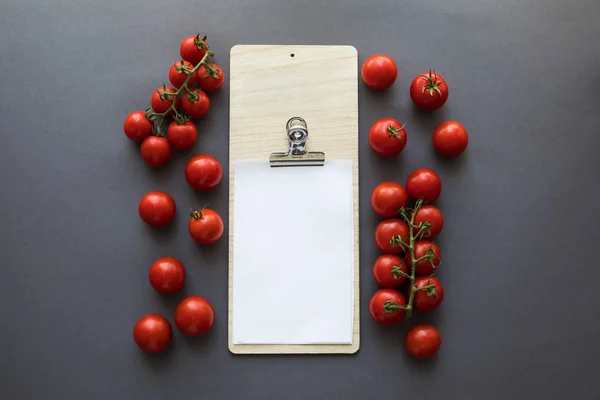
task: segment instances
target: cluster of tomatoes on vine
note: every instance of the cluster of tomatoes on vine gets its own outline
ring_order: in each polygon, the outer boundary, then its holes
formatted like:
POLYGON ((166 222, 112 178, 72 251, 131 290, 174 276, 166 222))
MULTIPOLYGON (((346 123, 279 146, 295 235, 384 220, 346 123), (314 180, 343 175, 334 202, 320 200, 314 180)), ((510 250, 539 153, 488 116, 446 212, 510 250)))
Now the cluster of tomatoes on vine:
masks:
MULTIPOLYGON (((124 133, 131 140, 140 143, 140 154, 145 163, 154 168, 164 167, 172 156, 172 148, 182 152, 191 149, 197 141, 198 132, 193 120, 203 118, 210 110, 210 99, 206 93, 218 90, 224 84, 224 71, 216 64, 207 60, 215 54, 209 49, 206 36, 197 35, 185 38, 180 45, 181 60, 175 62, 171 65, 168 75, 171 86, 163 85, 153 92, 150 101, 150 109, 133 111, 125 118, 124 133)), ((187 296, 176 307, 174 318, 175 324, 184 335, 199 336, 210 330, 214 322, 215 314, 211 302, 200 296, 187 296)), ((171 343, 173 331, 170 323, 163 315, 149 314, 139 318, 133 329, 134 342, 145 352, 157 352, 165 350, 171 343)), ((220 162, 210 154, 196 154, 188 160, 183 175, 190 186, 197 191, 204 192, 214 189, 221 182, 223 171, 220 162)), ((186 279, 186 271, 183 263, 175 257, 167 256, 154 261, 148 273, 149 284, 159 293, 167 295, 177 293, 183 286, 186 279)), ((143 222, 153 228, 163 228, 169 225, 175 217, 177 209, 175 201, 171 195, 162 191, 151 191, 143 196, 138 205, 138 212, 143 222)), ((224 231, 224 224, 220 215, 212 209, 204 208, 191 211, 188 226, 190 236, 197 244, 208 245, 218 242, 224 231)))
MULTIPOLYGON (((373 264, 373 276, 381 288, 374 293, 369 304, 369 311, 374 320, 383 325, 393 325, 411 317, 413 311, 428 312, 438 308, 444 300, 444 289, 440 281, 435 275, 442 261, 442 252, 434 240, 442 231, 444 224, 442 212, 431 203, 437 201, 442 191, 442 182, 437 173, 429 168, 421 168, 412 172, 405 181, 405 186, 393 181, 383 182, 376 186, 371 195, 371 205, 376 214, 383 219, 375 229, 375 243, 382 253, 373 264), (408 205, 411 198, 412 206, 408 205)), ((433 111, 442 107, 448 100, 448 84, 442 76, 431 70, 419 74, 412 80, 409 90, 411 99, 415 106, 424 111, 433 111)), ((383 118, 376 121, 369 130, 368 139, 373 151, 382 157, 393 157, 401 153, 407 145, 407 133, 404 125, 394 118, 383 118)), ((432 143, 435 150, 444 157, 457 157, 466 150, 468 143, 468 133, 462 124, 455 121, 445 121, 436 127, 432 136, 432 143)), ((361 72, 362 79, 369 88, 376 90, 388 89, 396 81, 398 70, 394 60, 387 55, 377 54, 368 58, 363 64, 361 72)), ((405 348, 410 355, 417 358, 427 358, 436 354, 441 346, 441 334, 436 328, 428 324, 417 324, 408 331, 405 338, 405 348)))

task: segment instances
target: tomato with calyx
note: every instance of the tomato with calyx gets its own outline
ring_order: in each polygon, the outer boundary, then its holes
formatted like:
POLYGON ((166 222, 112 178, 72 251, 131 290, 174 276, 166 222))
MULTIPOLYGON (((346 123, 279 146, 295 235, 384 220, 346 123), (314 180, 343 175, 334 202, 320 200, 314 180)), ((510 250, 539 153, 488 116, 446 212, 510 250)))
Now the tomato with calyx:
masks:
POLYGON ((205 116, 208 112, 210 108, 210 101, 207 95, 200 88, 195 88, 190 91, 192 92, 186 94, 182 96, 181 102, 181 106, 184 114, 190 117, 195 118, 201 118, 205 116))
POLYGON ((376 214, 384 218, 391 218, 397 216, 399 209, 406 206, 408 201, 408 197, 404 188, 400 184, 393 182, 382 182, 373 189, 371 196, 371 205, 376 214))
POLYGON ((186 72, 186 70, 190 72, 194 69, 194 65, 189 62, 182 60, 174 63, 171 67, 168 74, 170 83, 176 88, 180 88, 185 82, 189 75, 192 75, 187 83, 187 87, 191 88, 195 81, 196 80, 195 73, 191 74, 186 72))
POLYGON ((222 236, 224 229, 224 224, 222 219, 216 211, 205 208, 203 209, 192 212, 188 225, 188 230, 190 235, 194 241, 200 244, 212 244, 218 241, 222 236))
POLYGON ((399 256, 394 254, 383 254, 374 262, 373 273, 375 279, 380 286, 387 288, 394 288, 402 286, 406 282, 409 271, 406 260, 399 256))
POLYGON ((152 134, 153 125, 151 121, 148 120, 144 111, 139 110, 132 112, 126 117, 124 123, 124 132, 127 137, 131 140, 136 142, 140 142, 152 134))
MULTIPOLYGON (((442 253, 438 245, 433 242, 425 240, 417 240, 414 244, 414 251, 415 259, 419 260, 414 267, 417 275, 430 275, 435 273, 441 262, 442 253)), ((409 254, 408 255, 409 263, 411 259, 409 254)))
POLYGON ((368 133, 368 139, 370 146, 374 152, 383 157, 390 157, 398 155, 405 147, 407 143, 407 134, 404 126, 397 120, 390 118, 383 118, 376 121, 371 127, 368 133))
POLYGON ((427 202, 433 202, 437 200, 441 194, 442 188, 441 178, 432 170, 425 168, 421 168, 412 172, 408 177, 405 184, 406 191, 411 198, 416 201, 420 198, 427 202))
POLYGON ((414 296, 413 305, 416 310, 425 312, 433 310, 437 308, 442 304, 444 297, 444 290, 440 281, 436 278, 432 276, 417 276, 414 281, 414 285, 416 289, 423 289, 421 290, 417 290, 414 296))
POLYGON ((180 47, 180 54, 183 59, 184 60, 196 65, 200 62, 205 55, 208 49, 208 43, 205 36, 198 35, 194 36, 188 36, 181 42, 180 47))
MULTIPOLYGON (((418 227, 422 222, 426 229, 418 238, 432 239, 439 235, 443 229, 444 223, 443 215, 439 209, 433 205, 425 204, 415 213, 413 224, 418 227)), ((415 235, 417 235, 419 229, 415 229, 415 235)))
POLYGON ((196 80, 201 89, 207 92, 214 92, 221 88, 224 83, 224 73, 223 69, 214 63, 209 65, 204 65, 199 68, 196 73, 196 80))
POLYGON ((375 240, 378 247, 383 253, 394 254, 403 253, 409 244, 409 227, 405 222, 397 218, 391 218, 380 222, 376 228, 375 233, 375 240))
POLYGON ((413 80, 410 86, 410 96, 414 104, 419 108, 426 111, 436 110, 442 107, 446 102, 448 98, 448 87, 446 81, 438 74, 433 71, 427 71, 416 76, 413 80))
POLYGON ((369 303, 369 310, 371 315, 375 321, 383 325, 393 325, 403 320, 406 313, 405 309, 407 302, 403 294, 396 290, 392 289, 379 289, 372 297, 369 303))
POLYGON ((192 121, 186 121, 182 123, 176 121, 172 121, 167 129, 167 138, 170 144, 176 149, 182 151, 190 149, 196 142, 198 134, 197 129, 195 125, 192 121))

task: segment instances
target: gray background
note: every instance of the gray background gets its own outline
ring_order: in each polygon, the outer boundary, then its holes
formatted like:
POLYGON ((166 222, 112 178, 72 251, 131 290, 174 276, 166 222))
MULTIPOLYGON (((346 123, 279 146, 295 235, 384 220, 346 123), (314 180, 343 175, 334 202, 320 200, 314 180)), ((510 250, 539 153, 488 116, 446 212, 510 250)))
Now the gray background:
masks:
POLYGON ((153 399, 178 398, 227 399, 349 399, 385 398, 526 399, 599 398, 600 336, 597 253, 599 233, 600 63, 600 3, 596 0, 548 0, 282 1, 278 0, 158 1, 87 0, 71 1, 4 0, 0 2, 0 131, 0 180, 3 189, 0 198, 0 399, 153 399), (226 164, 228 153, 228 85, 211 97, 212 112, 198 124, 201 135, 194 151, 176 156, 168 167, 155 172, 144 165, 135 146, 122 133, 123 120, 130 111, 147 108, 151 92, 164 80, 184 36, 206 31, 217 62, 228 71, 228 51, 234 44, 350 44, 358 48, 360 64, 369 55, 383 51, 396 59, 400 76, 391 90, 375 94, 360 84, 361 351, 354 356, 232 356, 227 349, 227 251, 225 239, 211 248, 198 247, 188 238, 186 210, 208 203, 227 216, 227 186, 222 184, 212 193, 198 195, 187 186, 182 172, 187 158, 198 151, 213 154, 226 164), (368 315, 368 300, 376 288, 370 267, 378 254, 371 235, 378 221, 369 207, 370 192, 381 180, 403 181, 417 167, 435 168, 445 187, 439 203, 447 222, 439 241, 446 260, 439 273, 447 294, 442 308, 414 320, 436 324, 443 336, 443 345, 436 359, 417 363, 404 354, 403 337, 408 324, 391 328, 377 326, 368 315), (139 316, 155 311, 170 318, 179 299, 194 293, 213 301, 217 317, 214 329, 202 339, 186 339, 176 330, 172 350, 159 356, 145 356, 132 341, 132 327, 139 316), (407 90, 413 75, 433 67, 449 81, 450 97, 446 107, 431 115, 415 112, 407 90), (369 150, 366 133, 373 120, 391 115, 407 123, 408 145, 401 157, 383 161, 369 150), (187 265, 189 277, 184 293, 166 298, 155 294, 147 282, 147 270, 154 258, 174 254, 187 265), (156 189, 171 192, 179 207, 175 224, 164 231, 149 230, 137 216, 137 202, 145 192, 156 189), (430 142, 433 128, 446 118, 464 122, 471 136, 468 150, 461 158, 445 162, 434 155, 430 142))

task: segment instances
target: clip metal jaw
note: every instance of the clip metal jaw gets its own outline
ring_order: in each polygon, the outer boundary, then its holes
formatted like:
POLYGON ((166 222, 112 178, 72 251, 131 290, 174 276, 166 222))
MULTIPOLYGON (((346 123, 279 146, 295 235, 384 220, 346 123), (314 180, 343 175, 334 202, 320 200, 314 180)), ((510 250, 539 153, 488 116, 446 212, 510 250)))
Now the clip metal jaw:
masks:
POLYGON ((289 147, 288 152, 275 152, 271 153, 269 159, 271 167, 300 166, 323 166, 325 162, 325 153, 321 152, 306 152, 306 142, 308 138, 308 131, 306 121, 299 117, 293 117, 287 121, 286 125, 289 147))

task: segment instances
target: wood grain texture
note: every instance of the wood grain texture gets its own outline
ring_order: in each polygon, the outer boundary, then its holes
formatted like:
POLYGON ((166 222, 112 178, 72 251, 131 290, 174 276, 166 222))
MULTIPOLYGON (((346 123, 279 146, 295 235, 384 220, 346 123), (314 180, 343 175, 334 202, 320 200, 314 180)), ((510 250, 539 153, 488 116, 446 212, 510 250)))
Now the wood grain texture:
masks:
POLYGON ((238 45, 230 50, 230 75, 229 238, 229 295, 228 322, 229 350, 235 354, 333 354, 350 354, 358 351, 360 343, 359 296, 359 223, 358 124, 358 61, 356 48, 350 46, 238 45), (308 124, 309 138, 307 144, 307 151, 324 151, 327 159, 352 159, 353 165, 355 262, 354 275, 354 322, 353 343, 341 345, 276 345, 232 344, 233 259, 234 217, 234 161, 242 159, 267 159, 272 151, 287 151, 288 147, 285 128, 286 121, 293 116, 303 117, 308 124))

